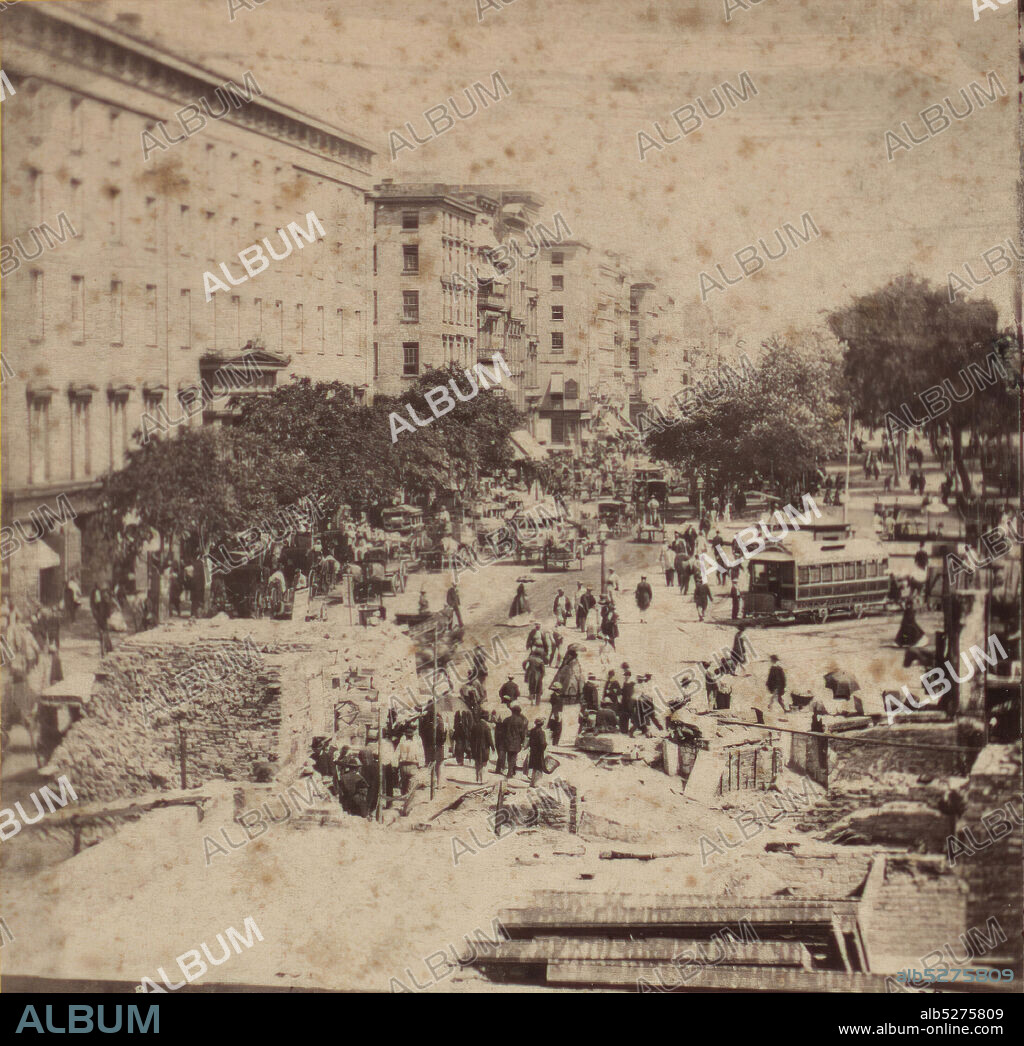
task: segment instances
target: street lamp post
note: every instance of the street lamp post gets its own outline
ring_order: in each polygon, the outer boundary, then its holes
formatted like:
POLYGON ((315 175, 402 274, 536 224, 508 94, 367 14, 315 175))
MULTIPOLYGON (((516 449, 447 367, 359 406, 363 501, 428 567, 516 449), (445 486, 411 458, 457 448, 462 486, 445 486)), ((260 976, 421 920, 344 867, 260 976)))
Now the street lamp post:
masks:
POLYGON ((598 535, 601 557, 601 595, 605 596, 605 548, 608 536, 608 526, 604 521, 600 521, 598 528, 598 535))
POLYGON ((696 485, 698 496, 698 522, 702 517, 702 494, 704 486, 704 477, 699 475, 696 481, 696 485))

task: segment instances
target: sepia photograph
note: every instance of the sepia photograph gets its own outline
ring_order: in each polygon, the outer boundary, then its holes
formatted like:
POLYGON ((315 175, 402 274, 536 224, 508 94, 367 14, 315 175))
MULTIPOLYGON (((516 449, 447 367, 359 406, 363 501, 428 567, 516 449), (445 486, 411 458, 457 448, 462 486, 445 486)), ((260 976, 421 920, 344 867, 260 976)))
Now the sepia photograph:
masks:
POLYGON ((280 994, 679 992, 716 1019, 703 994, 758 994, 732 1030, 760 1033, 766 1019, 793 1020, 781 994, 844 996, 810 1011, 823 1041, 1015 1035, 1024 969, 1024 780, 1022 768, 1022 280, 1024 276, 1024 14, 1006 0, 10 0, 0 3, 0 599, 0 1025, 7 1034, 193 1034, 199 1018, 257 1032, 296 1013, 280 994), (223 996, 166 1007, 139 994, 223 996))

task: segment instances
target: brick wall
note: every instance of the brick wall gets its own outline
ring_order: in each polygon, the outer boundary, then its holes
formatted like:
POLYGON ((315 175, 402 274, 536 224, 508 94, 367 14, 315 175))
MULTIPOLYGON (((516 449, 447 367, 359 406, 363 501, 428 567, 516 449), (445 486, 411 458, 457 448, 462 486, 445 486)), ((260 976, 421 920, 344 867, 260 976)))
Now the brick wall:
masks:
POLYGON ((957 836, 963 840, 974 839, 980 846, 968 843, 974 854, 955 854, 955 872, 968 888, 967 921, 969 926, 984 926, 992 915, 996 917, 1009 939, 999 953, 1011 955, 1019 968, 1021 963, 1022 896, 1022 775, 1020 745, 989 745, 980 754, 971 773, 965 798, 966 808, 957 823, 957 836))

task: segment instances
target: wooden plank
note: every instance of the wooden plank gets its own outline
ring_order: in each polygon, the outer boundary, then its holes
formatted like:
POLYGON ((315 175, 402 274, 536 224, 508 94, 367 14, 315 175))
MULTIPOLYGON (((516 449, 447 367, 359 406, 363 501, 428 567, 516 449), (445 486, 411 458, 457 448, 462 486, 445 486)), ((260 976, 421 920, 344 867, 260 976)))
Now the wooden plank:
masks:
MULTIPOLYGON (((630 892, 630 907, 713 907, 725 906, 748 909, 820 908, 824 910, 855 913, 859 902, 842 899, 760 896, 728 898, 720 894, 649 892, 630 892)), ((623 904, 623 894, 618 891, 542 889, 532 891, 530 904, 509 906, 508 911, 542 906, 551 908, 560 907, 576 908, 582 905, 602 905, 623 904)))
POLYGON ((535 963, 551 961, 600 961, 655 962, 659 960, 669 963, 678 961, 687 966, 686 960, 707 962, 724 957, 732 966, 810 967, 810 954, 801 943, 791 942, 729 941, 718 944, 707 940, 660 938, 640 940, 589 938, 550 937, 529 940, 473 943, 478 963, 535 963))
POLYGON ((594 927, 641 927, 696 926, 710 928, 738 925, 742 919, 754 925, 801 926, 813 925, 823 928, 830 936, 832 931, 832 908, 826 905, 799 907, 777 907, 753 908, 745 906, 729 907, 628 907, 622 904, 606 905, 583 904, 576 910, 543 907, 505 910, 499 914, 499 920, 505 927, 528 928, 581 926, 594 927))
POLYGON ((759 992, 770 991, 821 993, 885 993, 887 977, 881 975, 859 974, 836 971, 814 971, 757 967, 708 966, 703 968, 669 965, 652 965, 645 967, 577 962, 551 962, 547 968, 547 983, 586 986, 616 987, 637 990, 639 977, 654 987, 678 987, 682 990, 759 992))

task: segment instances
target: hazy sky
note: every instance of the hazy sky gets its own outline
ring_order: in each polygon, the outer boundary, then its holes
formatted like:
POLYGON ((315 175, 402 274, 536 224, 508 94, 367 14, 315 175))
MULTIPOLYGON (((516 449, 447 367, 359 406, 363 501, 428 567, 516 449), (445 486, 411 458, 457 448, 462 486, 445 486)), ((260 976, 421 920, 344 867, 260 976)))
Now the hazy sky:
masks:
MULTIPOLYGON (((751 337, 818 321, 824 311, 909 269, 945 285, 949 270, 981 272, 980 252, 1019 234, 1015 226, 1017 53, 1015 4, 974 17, 970 0, 747 0, 726 21, 724 0, 515 0, 477 20, 477 0, 270 0, 229 20, 229 0, 96 0, 82 6, 108 21, 125 12, 140 16, 135 32, 219 71, 252 71, 267 94, 361 135, 378 149, 376 179, 515 182, 545 195, 548 215, 560 210, 576 235, 650 265, 682 297, 699 303, 699 273, 720 261, 732 277, 735 251, 808 212, 823 234, 739 284, 708 296, 717 316, 751 337), (884 133, 906 120, 917 138, 926 136, 917 112, 948 95, 962 111, 959 89, 991 72, 996 72, 1008 95, 888 162, 884 133), (476 80, 488 84, 497 70, 512 93, 418 149, 389 156, 388 132, 411 121, 421 138, 428 136, 423 111, 461 92, 476 80), (759 94, 679 141, 638 159, 637 131, 654 134, 654 120, 671 137, 671 111, 700 96, 715 111, 711 89, 747 71, 759 94)), ((998 304, 1003 323, 1012 318, 1013 279, 1006 273, 982 289, 998 304)))

